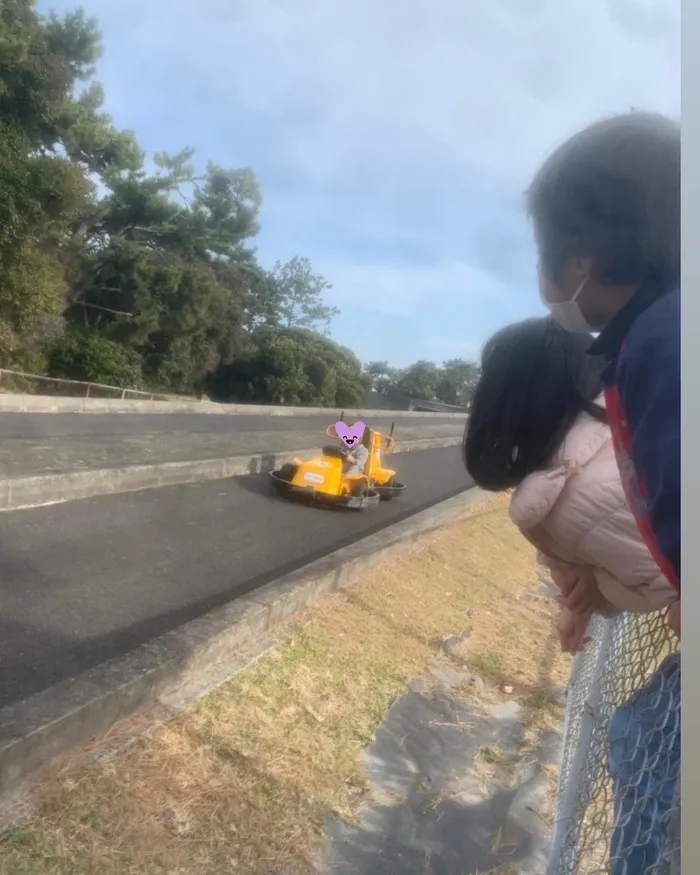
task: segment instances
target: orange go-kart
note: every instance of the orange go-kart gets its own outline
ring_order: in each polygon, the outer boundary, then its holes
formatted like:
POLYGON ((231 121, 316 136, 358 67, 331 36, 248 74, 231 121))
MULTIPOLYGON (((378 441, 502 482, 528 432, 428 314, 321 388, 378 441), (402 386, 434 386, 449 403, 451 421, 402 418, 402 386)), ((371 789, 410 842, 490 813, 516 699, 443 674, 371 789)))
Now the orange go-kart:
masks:
MULTIPOLYGON (((406 486, 398 481, 394 470, 383 467, 382 454, 393 450, 395 443, 393 436, 394 426, 393 422, 388 436, 366 426, 361 443, 370 452, 362 473, 348 474, 348 457, 353 451, 338 439, 338 444, 324 446, 319 456, 305 462, 295 458, 269 474, 271 482, 277 493, 288 497, 306 499, 326 504, 346 507, 360 510, 375 506, 382 500, 389 500, 401 494, 406 486)), ((334 424, 326 428, 326 435, 337 439, 334 424)))

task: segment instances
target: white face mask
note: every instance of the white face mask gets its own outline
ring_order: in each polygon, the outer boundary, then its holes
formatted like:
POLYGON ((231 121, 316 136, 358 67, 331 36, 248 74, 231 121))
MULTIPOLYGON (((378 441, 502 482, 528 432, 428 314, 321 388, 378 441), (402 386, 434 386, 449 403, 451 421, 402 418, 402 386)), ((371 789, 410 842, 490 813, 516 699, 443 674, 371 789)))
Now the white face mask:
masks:
POLYGON ((578 334, 585 334, 594 333, 595 329, 584 317, 577 300, 588 282, 590 277, 585 277, 568 301, 560 302, 549 302, 541 295, 542 300, 554 319, 562 328, 571 333, 578 334))

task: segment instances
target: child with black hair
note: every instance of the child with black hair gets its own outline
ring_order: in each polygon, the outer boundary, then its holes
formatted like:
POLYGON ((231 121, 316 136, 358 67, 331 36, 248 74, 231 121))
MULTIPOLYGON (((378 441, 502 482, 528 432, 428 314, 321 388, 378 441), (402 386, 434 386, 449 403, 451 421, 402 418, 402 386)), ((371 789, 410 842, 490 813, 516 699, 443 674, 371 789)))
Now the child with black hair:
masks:
POLYGON ((556 582, 573 574, 587 577, 586 591, 574 610, 565 606, 558 621, 562 650, 573 653, 580 651, 592 612, 610 616, 625 610, 648 613, 666 606, 676 598, 674 590, 659 569, 639 533, 622 486, 602 397, 601 361, 587 354, 590 336, 569 334, 550 318, 528 320, 501 329, 486 344, 482 352, 480 378, 474 393, 464 443, 464 464, 478 487, 492 491, 512 490, 509 515, 525 537, 537 548, 540 562, 549 568, 556 582))
MULTIPOLYGON (((588 354, 591 336, 569 333, 550 318, 530 320, 503 328, 487 342, 482 353, 480 380, 474 393, 464 444, 464 462, 476 485, 490 491, 513 490, 509 514, 522 533, 538 550, 539 561, 548 567, 555 582, 566 595, 568 578, 583 580, 574 609, 566 598, 557 624, 563 650, 576 654, 586 645, 586 630, 593 612, 610 617, 624 610, 639 613, 662 609, 677 600, 677 591, 663 574, 641 536, 624 491, 604 407, 601 360, 588 354)), ((664 834, 660 818, 672 810, 680 753, 678 729, 679 675, 675 657, 671 657, 629 701, 621 701, 615 712, 597 715, 609 718, 610 775, 613 781, 616 823, 611 840, 611 875, 650 874, 660 857, 664 834)))

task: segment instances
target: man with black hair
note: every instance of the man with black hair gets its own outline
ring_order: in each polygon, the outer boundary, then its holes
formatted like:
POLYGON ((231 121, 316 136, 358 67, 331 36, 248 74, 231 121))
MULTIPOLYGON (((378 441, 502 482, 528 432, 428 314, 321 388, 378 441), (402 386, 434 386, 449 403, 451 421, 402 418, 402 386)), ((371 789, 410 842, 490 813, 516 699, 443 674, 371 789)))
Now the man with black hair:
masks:
MULTIPOLYGON (((603 375, 606 408, 623 485, 639 529, 656 562, 680 596, 680 125, 662 116, 635 112, 598 122, 569 139, 550 156, 538 172, 528 192, 528 210, 532 219, 539 256, 540 294, 553 316, 569 332, 598 333, 589 350, 607 359, 603 375)), ((611 718, 608 728, 608 765, 613 785, 615 823, 610 842, 611 873, 658 871, 666 820, 679 810, 678 781, 680 758, 680 653, 673 653, 611 718)), ((574 611, 590 597, 591 575, 556 580, 565 592, 564 605, 574 611)), ((680 600, 669 612, 669 626, 680 636, 680 600)))
MULTIPOLYGON (((603 374, 607 414, 612 429, 622 480, 641 533, 659 566, 680 594, 680 127, 676 122, 659 115, 634 112, 599 122, 570 138, 547 159, 532 183, 526 199, 539 253, 540 295, 555 319, 568 331, 599 333, 589 352, 605 356, 608 362, 603 374)), ((575 608, 577 597, 575 588, 570 597, 575 608)))

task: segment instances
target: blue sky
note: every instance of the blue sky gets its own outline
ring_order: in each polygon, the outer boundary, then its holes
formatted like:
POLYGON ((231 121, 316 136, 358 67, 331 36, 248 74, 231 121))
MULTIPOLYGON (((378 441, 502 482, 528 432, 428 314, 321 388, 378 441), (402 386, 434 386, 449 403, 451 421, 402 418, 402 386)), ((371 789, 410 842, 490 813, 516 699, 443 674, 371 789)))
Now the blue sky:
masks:
MULTIPOLYGON (((521 196, 539 162, 560 140, 591 120, 633 106, 680 114, 680 0, 382 0, 86 0, 81 5, 100 22, 106 50, 97 73, 106 90, 106 107, 119 127, 134 129, 147 153, 193 146, 201 166, 209 159, 228 167, 251 166, 260 181, 264 199, 257 248, 263 265, 302 254, 334 285, 327 298, 341 309, 331 335, 366 360, 387 360, 400 367, 422 357, 433 360, 475 355, 488 335, 505 323, 541 312, 534 280, 535 259, 521 196)), ((73 1, 42 2, 39 9, 72 10, 73 1)))

